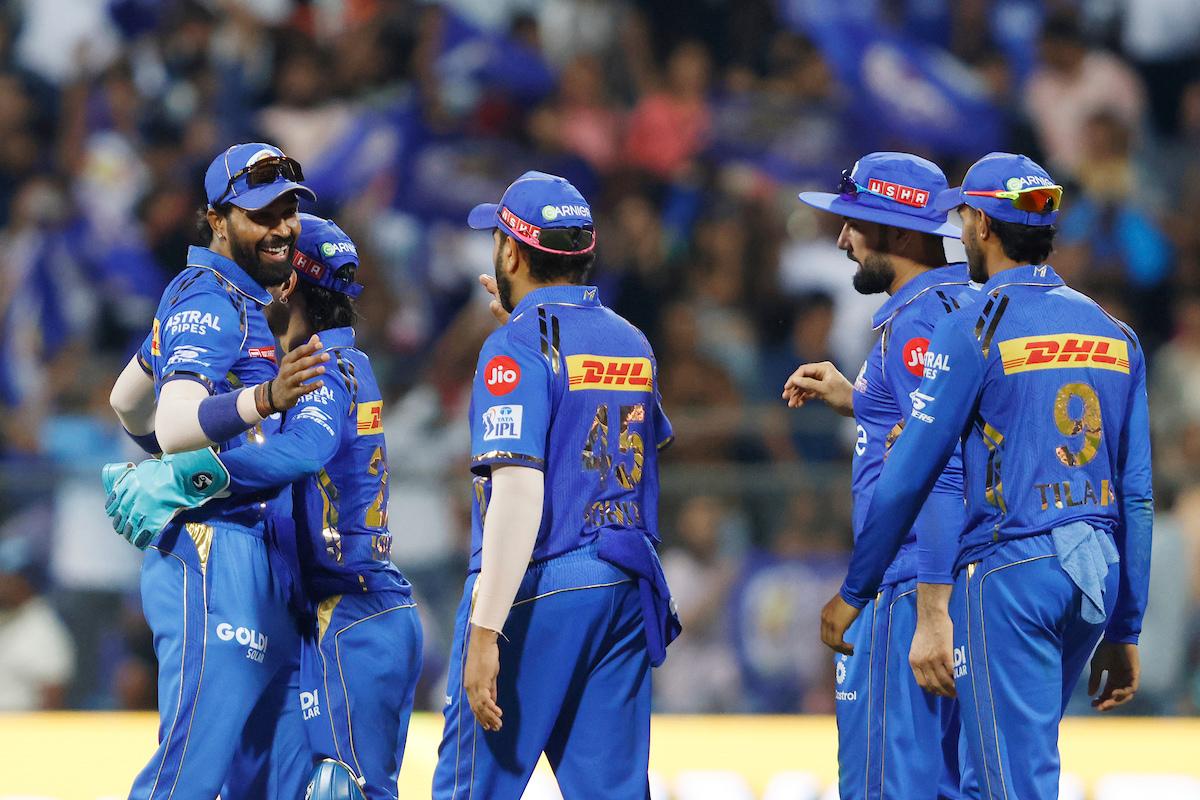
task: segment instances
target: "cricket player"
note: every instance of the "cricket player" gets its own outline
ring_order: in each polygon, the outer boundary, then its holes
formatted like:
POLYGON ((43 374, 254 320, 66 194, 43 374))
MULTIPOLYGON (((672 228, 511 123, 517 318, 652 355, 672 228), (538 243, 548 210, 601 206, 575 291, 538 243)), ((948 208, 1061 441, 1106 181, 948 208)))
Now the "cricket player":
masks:
MULTIPOLYGON (((852 465, 853 522, 856 540, 862 537, 862 525, 889 446, 905 424, 924 371, 924 358, 935 323, 954 310, 974 302, 965 264, 947 265, 942 237, 958 237, 960 232, 933 203, 948 184, 940 168, 923 158, 903 153, 877 152, 865 156, 844 173, 837 193, 804 192, 800 201, 846 218, 837 244, 858 267, 852 282, 859 293, 890 295, 872 319, 880 337, 852 385, 830 362, 801 365, 785 384, 783 397, 794 408, 815 397, 856 422, 857 436, 852 465)), ((960 454, 956 451, 935 483, 896 557, 889 564, 878 593, 849 631, 850 648, 835 658, 840 796, 845 799, 931 800, 960 797, 958 708, 955 699, 928 694, 919 688, 907 663, 916 625, 917 530, 928 529, 934 537, 956 539, 965 521, 960 454)), ((952 562, 939 565, 948 576, 952 562)))
POLYGON ((962 441, 968 520, 958 541, 944 541, 918 528, 918 552, 951 549, 955 554, 953 591, 946 576, 925 570, 919 557, 920 604, 952 609, 953 654, 947 627, 922 616, 917 627, 932 625, 931 637, 945 642, 913 665, 923 686, 946 695, 957 691, 970 756, 983 798, 1056 799, 1059 785, 1058 726, 1073 687, 1094 649, 1089 692, 1100 692, 1092 704, 1104 712, 1129 700, 1137 689, 1139 669, 1137 642, 1147 598, 1153 511, 1144 355, 1132 330, 1063 282, 1044 261, 1051 250, 1062 190, 1040 166, 1024 156, 993 152, 972 166, 960 187, 947 191, 938 206, 958 209, 972 279, 985 282, 977 305, 956 310, 937 324, 925 360, 925 376, 904 433, 897 440, 877 484, 846 582, 822 613, 822 638, 833 647, 844 647, 843 632, 876 592, 884 572, 955 447, 962 441))
POLYGON ((659 401, 655 358, 641 332, 601 304, 596 287, 584 284, 593 262, 596 236, 590 206, 564 178, 528 171, 508 187, 499 203, 478 205, 467 218, 472 228, 492 231, 498 300, 512 318, 487 339, 478 361, 470 413, 475 503, 469 573, 457 620, 444 712, 445 726, 432 788, 435 800, 518 800, 541 754, 545 752, 565 797, 643 800, 648 797, 651 667, 660 663, 679 628, 657 556, 657 452, 671 441, 671 428, 659 401))
MULTIPOLYGON (((288 728, 302 719, 316 768, 308 800, 396 799, 397 782, 420 664, 421 631, 409 583, 390 561, 387 451, 381 424, 382 398, 367 356, 354 347, 354 304, 363 287, 354 281, 359 258, 353 241, 332 221, 300 213, 301 231, 291 258, 295 271, 266 310, 268 322, 288 353, 318 333, 335 368, 328 371, 320 389, 304 396, 293 411, 285 414, 280 432, 258 447, 233 450, 219 456, 234 493, 256 493, 293 483, 298 554, 310 619, 302 638, 296 688, 282 712, 285 721, 277 728, 267 723, 247 732, 227 784, 237 787, 243 774, 257 775, 283 748, 304 748, 288 728)), ((127 516, 152 516, 151 509, 169 503, 148 475, 146 481, 126 481, 117 491, 118 504, 128 502, 127 516)), ((187 483, 193 477, 182 464, 176 480, 187 483)), ((162 469, 148 462, 134 473, 139 478, 151 468, 162 469)))
MULTIPOLYGON (((162 466, 135 475, 132 465, 110 465, 104 472, 108 489, 142 480, 161 483, 160 491, 178 500, 176 507, 202 507, 149 520, 125 516, 120 530, 138 547, 147 549, 141 576, 142 599, 159 663, 160 728, 158 749, 135 781, 129 797, 211 800, 217 796, 251 711, 267 697, 283 702, 289 670, 299 646, 297 626, 288 608, 295 578, 282 555, 289 546, 281 519, 291 515, 290 493, 285 489, 230 491, 228 474, 211 447, 227 454, 260 446, 278 430, 278 415, 305 393, 321 389, 324 355, 316 338, 299 347, 276 376, 275 343, 263 312, 292 273, 291 250, 299 231, 298 200, 313 193, 304 186, 301 166, 272 145, 253 143, 232 146, 215 158, 204 176, 211 245, 189 249, 187 265, 165 290, 146 343, 120 376, 111 399, 124 425, 149 450, 174 454, 181 471, 162 466)), ((279 766, 280 774, 300 776, 279 793, 293 796, 303 790, 308 753, 294 753, 295 764, 279 766)), ((225 797, 266 797, 259 784, 224 793, 225 797)), ((116 511, 117 499, 112 497, 107 510, 116 511)))

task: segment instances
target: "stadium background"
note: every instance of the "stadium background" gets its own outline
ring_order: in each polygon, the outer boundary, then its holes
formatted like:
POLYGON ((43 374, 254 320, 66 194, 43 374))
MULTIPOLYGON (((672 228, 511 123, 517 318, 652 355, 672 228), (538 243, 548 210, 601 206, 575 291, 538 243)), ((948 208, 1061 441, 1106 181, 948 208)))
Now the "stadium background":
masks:
MULTIPOLYGON (((269 140, 300 160, 321 200, 313 211, 334 217, 356 238, 363 256, 360 338, 385 388, 395 559, 417 588, 428 648, 417 707, 438 710, 454 605, 460 592, 468 524, 466 401, 476 353, 493 324, 474 276, 490 269, 490 239, 464 227, 465 211, 531 167, 568 176, 597 209, 601 297, 648 333, 662 365, 662 390, 679 439, 664 461, 663 560, 686 624, 656 680, 656 711, 692 714, 828 714, 833 710, 831 661, 817 639, 816 612, 839 583, 849 547, 848 461, 854 426, 820 407, 787 412, 777 392, 796 363, 828 358, 853 375, 873 341, 868 318, 882 298, 853 294, 850 262, 833 246, 840 220, 801 207, 796 191, 831 188, 857 155, 876 148, 915 151, 942 164, 953 182, 975 158, 994 148, 1030 153, 1068 187, 1054 267, 1138 329, 1149 353, 1158 517, 1142 690, 1128 714, 1190 716, 1200 708, 1200 216, 1200 5, 1190 0, 858 0, 850 4, 814 0, 452 0, 0 0, 0 711, 154 709, 154 662, 137 592, 138 555, 108 529, 97 472, 103 462, 137 457, 106 404, 110 384, 144 334, 158 298, 192 240, 204 166, 231 141, 269 140)), ((26 719, 0 716, 0 740, 26 719)))

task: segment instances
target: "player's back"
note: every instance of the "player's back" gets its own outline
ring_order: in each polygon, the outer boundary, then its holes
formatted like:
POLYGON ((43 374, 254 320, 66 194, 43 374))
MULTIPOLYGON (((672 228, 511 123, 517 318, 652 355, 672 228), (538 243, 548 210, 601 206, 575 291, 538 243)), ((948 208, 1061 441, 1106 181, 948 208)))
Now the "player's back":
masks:
POLYGON ((388 521, 388 454, 382 426, 383 399, 368 357, 354 346, 353 331, 346 327, 319 332, 330 356, 323 388, 310 400, 297 407, 300 414, 337 414, 338 449, 317 474, 302 481, 302 498, 298 499, 298 541, 305 583, 313 597, 386 588, 407 590, 408 584, 390 561, 391 539, 388 521))
MULTIPOLYGON (((1121 516, 1118 500, 1125 454, 1128 450, 1127 425, 1136 385, 1145 368, 1136 335, 1085 296, 1065 286, 1049 267, 1018 267, 996 276, 985 288, 986 296, 973 308, 958 312, 955 321, 961 332, 976 338, 984 372, 976 413, 965 440, 964 456, 969 525, 959 563, 970 561, 995 541, 1039 534, 1078 519, 1111 532, 1121 516)), ((936 362, 938 354, 933 354, 933 368, 951 373, 958 364, 936 362)))
POLYGON ((509 323, 494 333, 484 345, 472 404, 476 481, 476 508, 471 569, 478 569, 482 537, 482 510, 490 496, 490 466, 509 464, 537 467, 546 471, 543 516, 532 560, 545 559, 593 542, 603 528, 639 530, 657 542, 657 450, 670 439, 670 427, 658 401, 655 357, 640 330, 600 303, 595 287, 564 286, 538 289, 517 306, 509 323))

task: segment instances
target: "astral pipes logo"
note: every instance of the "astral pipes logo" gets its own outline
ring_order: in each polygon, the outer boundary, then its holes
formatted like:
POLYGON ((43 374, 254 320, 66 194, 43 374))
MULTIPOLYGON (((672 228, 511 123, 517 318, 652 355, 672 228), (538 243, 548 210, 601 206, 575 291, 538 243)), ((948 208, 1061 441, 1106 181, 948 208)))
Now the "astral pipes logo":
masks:
POLYGON ((268 643, 268 637, 253 630, 245 627, 234 627, 228 623, 223 622, 218 624, 215 631, 218 638, 223 641, 235 640, 239 644, 247 647, 247 658, 258 663, 263 663, 268 643))

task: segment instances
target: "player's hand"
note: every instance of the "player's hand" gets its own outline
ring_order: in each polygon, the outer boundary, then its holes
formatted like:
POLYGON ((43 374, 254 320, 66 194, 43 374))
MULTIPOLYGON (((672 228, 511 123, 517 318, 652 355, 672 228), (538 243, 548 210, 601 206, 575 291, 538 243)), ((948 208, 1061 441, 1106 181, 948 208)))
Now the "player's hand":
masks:
POLYGON ((846 602, 839 593, 834 595, 832 599, 823 607, 821 614, 821 638, 823 643, 838 653, 846 655, 853 655, 854 650, 853 646, 844 641, 844 635, 850 626, 858 616, 861 611, 846 602))
POLYGON ((473 714, 485 731, 500 731, 502 724, 502 711, 497 703, 497 680, 499 671, 498 632, 472 624, 463 676, 463 682, 473 714))
POLYGON ((948 613, 943 612, 939 614, 929 614, 919 617, 910 648, 909 663, 917 682, 924 690, 943 697, 956 697, 956 692, 953 669, 953 624, 948 613))
POLYGON ((785 382, 782 397, 791 408, 799 408, 809 401, 815 399, 821 400, 842 416, 853 416, 853 387, 830 361, 815 363, 807 363, 799 366, 785 382))
POLYGON ((1092 701, 1092 706, 1102 712, 1109 711, 1127 702, 1134 697, 1139 686, 1140 678, 1140 659, 1137 645, 1102 641, 1093 655, 1088 688, 1088 695, 1097 695, 1092 701), (1101 684, 1104 673, 1108 674, 1101 692, 1101 684))
POLYGON ((489 306, 490 311, 501 325, 506 324, 511 316, 509 312, 504 309, 500 301, 497 283, 494 277, 482 273, 477 280, 491 296, 491 300, 489 306))
POLYGON ((272 411, 283 411, 294 407, 301 397, 322 387, 324 381, 312 380, 326 371, 323 364, 329 360, 329 354, 320 352, 322 344, 317 334, 313 334, 309 341, 291 350, 282 360, 277 377, 269 383, 268 404, 272 411))

